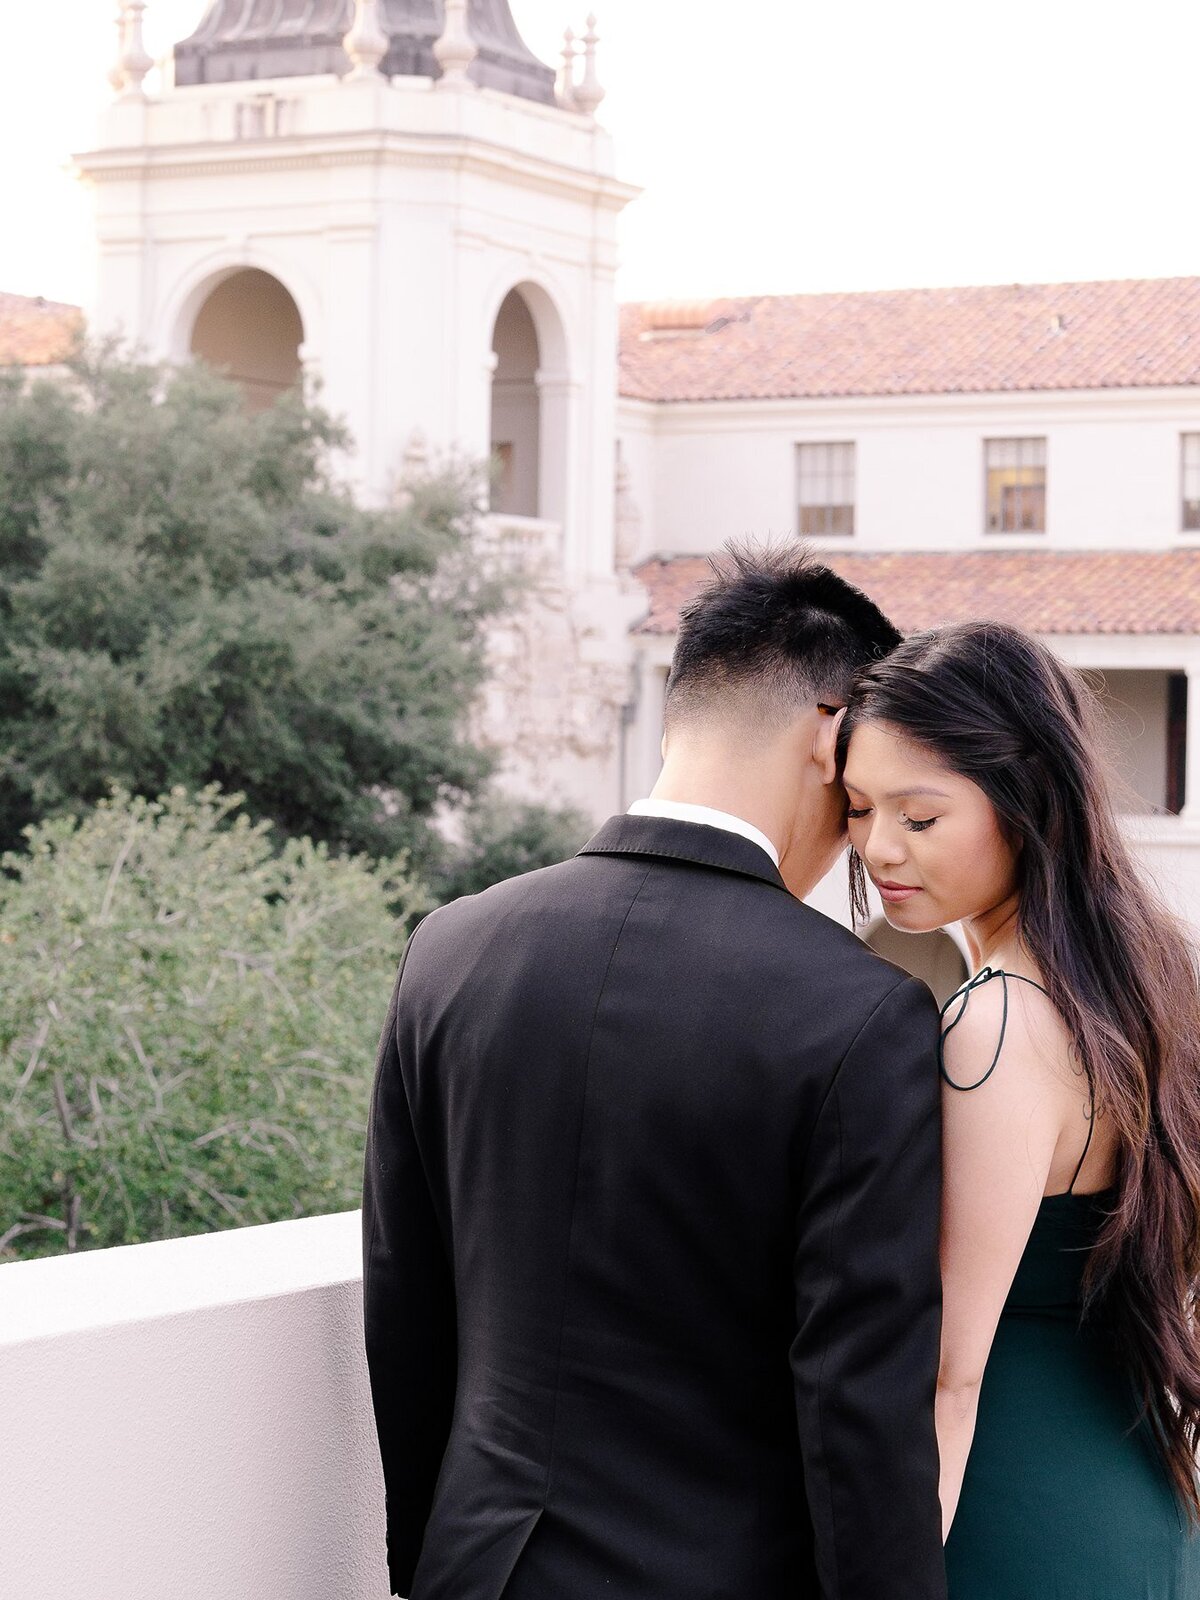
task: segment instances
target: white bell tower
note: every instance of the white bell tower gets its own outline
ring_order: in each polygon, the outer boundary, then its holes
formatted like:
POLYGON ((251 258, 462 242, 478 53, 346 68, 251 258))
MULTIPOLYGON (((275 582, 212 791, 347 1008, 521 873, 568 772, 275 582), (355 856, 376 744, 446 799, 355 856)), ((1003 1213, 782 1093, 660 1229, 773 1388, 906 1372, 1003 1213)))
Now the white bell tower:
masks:
MULTIPOLYGON (((614 288, 617 214, 637 192, 615 178, 611 140, 597 122, 596 34, 590 20, 579 67, 570 42, 559 79, 521 41, 506 0, 212 0, 194 36, 177 45, 161 91, 149 97, 140 0, 120 5, 114 102, 104 116, 96 149, 76 159, 95 192, 100 267, 90 319, 95 331, 120 333, 156 358, 204 357, 243 382, 250 405, 268 403, 307 369, 322 379, 324 402, 351 427, 360 492, 383 502, 407 464, 429 450, 498 461, 493 510, 543 562, 571 646, 591 689, 603 681, 610 711, 560 702, 563 756, 530 777, 540 791, 600 811, 616 806, 620 709, 626 697, 630 595, 616 574, 614 511, 617 315, 614 288), (607 757, 594 747, 610 721, 614 728, 607 757)), ((559 666, 527 662, 528 690, 543 707, 574 693, 559 666)))

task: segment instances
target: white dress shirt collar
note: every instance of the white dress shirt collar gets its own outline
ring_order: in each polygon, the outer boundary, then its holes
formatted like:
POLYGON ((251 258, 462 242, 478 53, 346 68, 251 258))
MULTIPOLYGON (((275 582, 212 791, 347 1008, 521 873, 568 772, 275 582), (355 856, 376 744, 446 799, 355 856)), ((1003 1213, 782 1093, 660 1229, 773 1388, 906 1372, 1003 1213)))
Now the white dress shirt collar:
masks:
POLYGON ((766 853, 775 867, 779 867, 778 852, 768 837, 754 825, 737 816, 703 805, 663 800, 647 799, 634 802, 629 808, 628 815, 656 817, 693 823, 718 828, 741 836, 758 846, 766 853))

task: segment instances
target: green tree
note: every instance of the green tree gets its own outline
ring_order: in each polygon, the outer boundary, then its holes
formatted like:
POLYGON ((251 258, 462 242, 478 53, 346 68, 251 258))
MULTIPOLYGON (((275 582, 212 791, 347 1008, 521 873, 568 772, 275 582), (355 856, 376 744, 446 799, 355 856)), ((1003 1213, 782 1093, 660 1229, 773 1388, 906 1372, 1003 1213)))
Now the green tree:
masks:
POLYGON ((488 620, 510 600, 511 582, 480 547, 476 474, 454 468, 412 486, 403 507, 366 511, 336 484, 333 464, 348 440, 321 407, 296 394, 258 415, 247 415, 236 386, 198 367, 175 369, 142 364, 108 348, 81 355, 69 383, 0 378, 0 848, 16 848, 26 825, 96 802, 114 782, 144 797, 214 782, 245 795, 251 815, 271 820, 282 833, 382 857, 405 848, 418 866, 440 852, 427 820, 439 804, 460 805, 481 791, 490 769, 490 756, 467 736, 464 717, 484 676, 483 634, 488 620))
POLYGON ((126 1243, 352 1208, 359 1203, 363 1141, 375 1050, 409 917, 427 907, 402 863, 334 856, 325 845, 293 839, 276 848, 265 823, 254 823, 214 787, 193 798, 178 789, 155 802, 116 793, 79 821, 58 817, 30 830, 27 849, 0 864, 0 1258, 126 1243))

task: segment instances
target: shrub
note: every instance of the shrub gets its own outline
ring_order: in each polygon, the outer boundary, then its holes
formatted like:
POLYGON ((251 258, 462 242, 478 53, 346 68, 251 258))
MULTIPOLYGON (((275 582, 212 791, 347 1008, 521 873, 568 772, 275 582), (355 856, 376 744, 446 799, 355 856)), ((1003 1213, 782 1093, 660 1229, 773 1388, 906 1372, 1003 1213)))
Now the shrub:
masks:
POLYGON ((448 849, 441 869, 434 881, 435 898, 442 903, 461 896, 477 893, 497 882, 564 860, 578 852, 593 830, 587 819, 577 811, 490 797, 471 808, 464 818, 464 838, 460 845, 448 849))
POLYGON ((339 857, 305 839, 273 842, 268 824, 251 822, 232 797, 211 786, 195 797, 178 788, 153 802, 117 791, 80 820, 56 817, 29 830, 27 851, 4 857, 0 902, 0 1254, 26 1255, 147 1240, 349 1208, 359 1204, 363 1137, 376 1046, 405 933, 405 920, 426 905, 401 861, 339 857))

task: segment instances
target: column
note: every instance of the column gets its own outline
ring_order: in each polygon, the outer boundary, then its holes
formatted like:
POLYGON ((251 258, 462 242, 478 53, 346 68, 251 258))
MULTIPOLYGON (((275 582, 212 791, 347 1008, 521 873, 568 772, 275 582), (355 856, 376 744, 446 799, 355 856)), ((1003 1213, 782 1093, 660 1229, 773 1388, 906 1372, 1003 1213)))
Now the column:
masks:
MULTIPOLYGON (((375 222, 364 217, 361 221, 337 222, 326 228, 325 323, 321 369, 325 384, 324 404, 348 423, 355 450, 350 466, 351 477, 368 502, 379 504, 385 499, 391 475, 399 468, 398 459, 383 460, 378 393, 380 307, 378 297, 379 230, 375 222)), ((312 333, 306 325, 305 336, 311 343, 312 333)))
POLYGON ((1200 828, 1200 659, 1186 665, 1187 688, 1187 702, 1184 804, 1180 819, 1187 824, 1200 828))
POLYGON ((580 386, 564 371, 540 369, 535 376, 539 407, 539 517, 562 526, 564 551, 575 555, 575 542, 578 538, 576 496, 571 492, 577 479, 573 448, 580 386))

